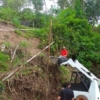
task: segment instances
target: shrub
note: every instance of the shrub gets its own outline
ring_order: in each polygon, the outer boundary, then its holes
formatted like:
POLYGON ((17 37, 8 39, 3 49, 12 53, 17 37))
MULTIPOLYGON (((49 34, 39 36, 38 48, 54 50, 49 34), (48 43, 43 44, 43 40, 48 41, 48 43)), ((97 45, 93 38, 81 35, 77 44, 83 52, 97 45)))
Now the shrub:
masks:
POLYGON ((6 45, 4 46, 8 48, 12 46, 11 45, 9 42, 3 42, 4 45, 6 45))
POLYGON ((0 53, 0 71, 7 71, 9 69, 9 65, 10 59, 9 55, 5 54, 1 52, 0 53))
POLYGON ((78 18, 75 17, 75 12, 73 13, 69 13, 68 9, 63 11, 62 11, 59 17, 58 18, 59 21, 57 23, 53 24, 53 38, 55 42, 56 43, 52 46, 51 51, 54 53, 52 54, 56 54, 57 51, 60 51, 60 48, 64 45, 66 46, 69 52, 69 57, 72 57, 72 55, 75 55, 80 62, 90 69, 91 69, 92 66, 97 65, 99 64, 100 58, 98 55, 100 55, 100 46, 99 48, 100 42, 100 34, 99 34, 96 32, 93 33, 92 31, 92 27, 91 26, 86 19, 78 18))
POLYGON ((13 20, 12 21, 16 28, 17 26, 17 28, 20 27, 20 23, 21 24, 19 19, 17 18, 13 18, 13 20))
POLYGON ((21 31, 19 30, 15 30, 15 32, 17 35, 21 35, 21 31))
POLYGON ((12 9, 8 8, 0 8, 0 18, 7 21, 12 21, 12 20, 16 15, 16 11, 12 9), (12 15, 13 15, 13 16, 12 17, 12 15))
POLYGON ((20 46, 26 48, 27 47, 27 43, 25 41, 21 41, 20 44, 20 46))

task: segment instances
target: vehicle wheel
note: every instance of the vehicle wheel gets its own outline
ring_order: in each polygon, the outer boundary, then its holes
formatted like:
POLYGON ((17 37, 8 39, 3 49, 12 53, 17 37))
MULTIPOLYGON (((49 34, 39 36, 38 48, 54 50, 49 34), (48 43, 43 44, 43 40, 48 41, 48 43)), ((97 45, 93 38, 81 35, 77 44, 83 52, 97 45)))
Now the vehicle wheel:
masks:
POLYGON ((77 96, 75 100, 88 100, 88 98, 87 97, 83 95, 78 95, 80 96, 77 96))

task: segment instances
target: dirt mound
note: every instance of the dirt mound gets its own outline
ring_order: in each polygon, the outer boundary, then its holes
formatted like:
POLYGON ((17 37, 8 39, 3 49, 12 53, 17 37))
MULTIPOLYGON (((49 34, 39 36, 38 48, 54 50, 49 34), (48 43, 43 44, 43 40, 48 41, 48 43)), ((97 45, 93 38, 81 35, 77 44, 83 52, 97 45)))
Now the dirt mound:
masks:
POLYGON ((38 57, 40 58, 36 58, 35 61, 37 60, 38 62, 37 61, 37 66, 32 67, 28 67, 24 69, 21 73, 22 74, 18 74, 18 76, 14 78, 7 82, 6 83, 6 91, 4 97, 3 96, 2 100, 8 100, 8 96, 11 100, 54 100, 54 99, 56 100, 57 94, 59 91, 58 85, 60 82, 59 71, 56 65, 52 65, 48 66, 44 61, 45 61, 47 60, 43 57, 38 57), (30 73, 28 75, 27 71, 29 71, 30 69, 30 73), (42 66, 41 64, 42 62, 42 66))
POLYGON ((3 22, 0 22, 0 44, 5 43, 10 43, 8 44, 14 48, 16 48, 16 46, 20 44, 22 42, 26 43, 28 52, 29 52, 33 55, 34 55, 41 50, 38 49, 39 39, 35 38, 27 39, 15 33, 12 29, 14 29, 14 26, 10 24, 7 24, 3 22))

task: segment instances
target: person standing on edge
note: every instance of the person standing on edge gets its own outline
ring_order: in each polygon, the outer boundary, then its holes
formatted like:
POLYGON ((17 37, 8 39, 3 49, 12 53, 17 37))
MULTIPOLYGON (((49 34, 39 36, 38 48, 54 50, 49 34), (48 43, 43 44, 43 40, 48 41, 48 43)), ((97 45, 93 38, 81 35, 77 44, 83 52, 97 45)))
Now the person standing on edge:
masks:
POLYGON ((63 46, 60 52, 60 56, 58 57, 57 64, 59 65, 63 62, 67 61, 68 51, 67 51, 65 46, 63 46))
POLYGON ((68 56, 68 51, 67 51, 65 46, 64 45, 60 53, 61 56, 66 57, 68 56))
POLYGON ((66 87, 60 91, 60 94, 57 98, 57 100, 74 100, 74 94, 72 90, 70 89, 71 85, 71 84, 66 82, 65 85, 66 87))

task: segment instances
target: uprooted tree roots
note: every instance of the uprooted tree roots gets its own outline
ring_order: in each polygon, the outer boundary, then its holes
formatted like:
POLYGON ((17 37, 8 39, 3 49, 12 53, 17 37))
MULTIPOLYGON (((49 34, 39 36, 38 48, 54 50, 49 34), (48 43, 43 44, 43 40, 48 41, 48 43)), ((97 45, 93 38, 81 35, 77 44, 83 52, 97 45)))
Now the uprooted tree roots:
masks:
POLYGON ((2 95, 2 100, 8 100, 9 97, 9 100, 52 100, 56 99, 56 97, 58 93, 60 88, 59 85, 61 80, 60 77, 60 73, 57 65, 51 64, 48 65, 48 61, 47 58, 43 57, 37 57, 28 64, 25 67, 25 68, 18 73, 8 81, 6 81, 6 89, 3 96, 2 95))

